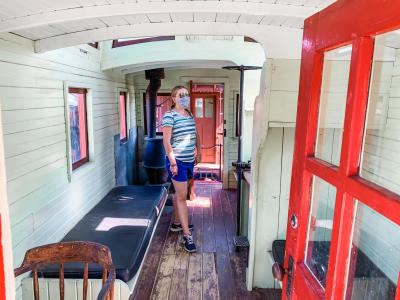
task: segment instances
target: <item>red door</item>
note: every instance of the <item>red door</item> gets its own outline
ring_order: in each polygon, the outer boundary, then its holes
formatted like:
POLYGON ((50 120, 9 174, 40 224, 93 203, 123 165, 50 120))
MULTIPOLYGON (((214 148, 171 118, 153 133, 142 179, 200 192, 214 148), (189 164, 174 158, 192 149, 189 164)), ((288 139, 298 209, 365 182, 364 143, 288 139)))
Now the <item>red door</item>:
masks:
MULTIPOLYGON (((0 245, 0 299, 6 299, 5 294, 5 269, 4 264, 3 247, 1 243, 0 245)), ((1 213, 0 216, 0 239, 3 243, 1 231, 2 230, 1 217, 1 213)))
POLYGON ((202 152, 202 163, 215 163, 216 161, 216 99, 215 95, 209 94, 193 94, 191 99, 194 99, 194 115, 196 123, 196 127, 201 140, 202 152))
POLYGON ((400 126, 399 118, 400 102, 400 31, 400 0, 340 0, 305 21, 293 166, 287 229, 285 264, 288 274, 284 277, 282 299, 400 299, 399 277, 400 263, 400 126))

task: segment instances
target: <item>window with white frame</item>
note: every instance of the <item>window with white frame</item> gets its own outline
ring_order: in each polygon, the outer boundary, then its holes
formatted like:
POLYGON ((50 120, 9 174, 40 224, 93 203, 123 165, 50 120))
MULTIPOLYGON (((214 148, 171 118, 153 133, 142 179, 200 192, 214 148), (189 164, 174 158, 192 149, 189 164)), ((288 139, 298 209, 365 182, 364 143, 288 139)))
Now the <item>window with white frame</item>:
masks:
POLYGON ((72 171, 78 168, 89 161, 89 144, 88 137, 87 114, 87 90, 80 88, 68 88, 68 104, 69 118, 70 140, 70 144, 72 167, 72 171))

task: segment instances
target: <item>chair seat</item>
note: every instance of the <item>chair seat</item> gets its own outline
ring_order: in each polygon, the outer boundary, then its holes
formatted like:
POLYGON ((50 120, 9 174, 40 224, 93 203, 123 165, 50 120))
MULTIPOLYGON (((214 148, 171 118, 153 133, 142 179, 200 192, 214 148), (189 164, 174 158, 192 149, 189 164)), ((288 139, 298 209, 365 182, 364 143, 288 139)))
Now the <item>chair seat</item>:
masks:
MULTIPOLYGON (((116 270, 116 277, 121 280, 127 282, 133 278, 138 270, 150 241, 151 236, 159 213, 166 200, 167 194, 166 189, 161 186, 121 186, 113 189, 89 212, 75 225, 62 241, 91 241, 105 245, 110 248, 113 262, 116 270)), ((64 265, 65 278, 82 278, 83 274, 82 265, 77 263, 69 263, 64 265)), ((56 264, 40 270, 39 275, 49 278, 58 277, 59 268, 56 264)), ((102 274, 102 270, 98 265, 89 265, 89 278, 101 278, 102 274)))

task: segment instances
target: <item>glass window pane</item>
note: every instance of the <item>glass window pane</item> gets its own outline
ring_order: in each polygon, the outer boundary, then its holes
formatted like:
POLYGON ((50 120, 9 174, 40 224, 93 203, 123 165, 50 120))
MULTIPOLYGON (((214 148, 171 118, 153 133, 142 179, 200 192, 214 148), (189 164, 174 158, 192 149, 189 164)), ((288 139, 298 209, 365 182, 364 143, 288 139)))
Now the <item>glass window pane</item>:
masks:
POLYGON ((324 288, 326 285, 326 280, 329 257, 330 244, 336 195, 336 188, 318 177, 314 176, 313 181, 311 207, 308 228, 308 238, 307 238, 305 262, 313 274, 324 288))
POLYGON ((360 170, 361 176, 394 192, 400 195, 400 87, 400 30, 382 35, 376 37, 372 72, 371 76, 367 116, 360 170))
POLYGON ((315 157, 319 158, 332 164, 339 165, 345 112, 350 65, 351 54, 352 46, 345 46, 325 53, 321 87, 317 136, 315 152, 315 157))
POLYGON ((76 93, 69 93, 68 103, 69 105, 70 131, 71 155, 72 163, 79 161, 87 157, 87 146, 86 117, 85 96, 84 94, 76 93))
POLYGON ((127 128, 126 119, 126 100, 125 93, 121 93, 120 96, 120 139, 122 140, 126 138, 127 136, 126 132, 127 128))
POLYGON ((212 98, 206 98, 205 101, 205 117, 207 118, 211 118, 213 117, 213 113, 214 101, 212 98))
POLYGON ((203 116, 203 98, 196 98, 195 101, 195 117, 198 118, 202 118, 203 116))
POLYGON ((396 287, 400 269, 400 227, 362 203, 358 201, 357 205, 349 268, 349 279, 347 285, 347 294, 346 299, 364 299, 379 300, 384 299, 390 300, 395 298, 396 287))

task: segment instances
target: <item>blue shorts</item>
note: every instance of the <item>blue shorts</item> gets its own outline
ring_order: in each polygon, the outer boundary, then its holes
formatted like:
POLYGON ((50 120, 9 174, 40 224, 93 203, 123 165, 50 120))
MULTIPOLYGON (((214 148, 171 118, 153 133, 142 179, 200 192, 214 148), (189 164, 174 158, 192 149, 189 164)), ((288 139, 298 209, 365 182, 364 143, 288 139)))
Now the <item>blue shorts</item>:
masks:
POLYGON ((176 181, 184 182, 188 180, 189 179, 193 178, 193 174, 194 162, 184 162, 177 160, 176 161, 177 166, 178 170, 178 174, 174 176, 172 176, 172 172, 170 170, 170 162, 167 156, 166 158, 166 168, 168 172, 168 178, 171 179, 171 178, 176 181))

